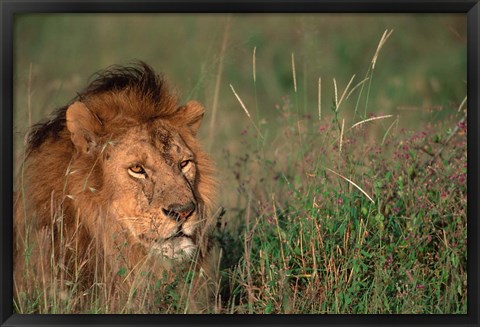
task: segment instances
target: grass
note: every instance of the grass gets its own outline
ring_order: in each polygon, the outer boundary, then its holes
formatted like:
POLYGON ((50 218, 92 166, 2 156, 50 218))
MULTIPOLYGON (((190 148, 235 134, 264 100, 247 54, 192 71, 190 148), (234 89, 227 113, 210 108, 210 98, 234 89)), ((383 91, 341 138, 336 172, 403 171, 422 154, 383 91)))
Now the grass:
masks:
MULTIPOLYGON (((318 130, 302 136, 303 146, 299 147, 296 124, 287 123, 301 118, 287 118, 285 134, 273 147, 252 150, 253 155, 239 155, 232 167, 238 183, 239 196, 238 215, 231 220, 242 221, 240 237, 236 226, 231 236, 245 246, 237 264, 223 271, 229 283, 230 302, 225 306, 244 313, 466 313, 466 127, 459 115, 440 126, 414 133, 404 130, 392 132, 390 127, 375 143, 370 140, 373 121, 392 117, 388 116, 373 117, 356 123, 347 130, 340 126, 334 105, 333 119, 324 126, 316 121, 306 121, 318 130), (293 163, 274 156, 280 144, 290 156, 304 159, 293 163), (435 155, 441 151, 449 154, 441 158, 435 155)), ((283 106, 285 115, 296 115, 294 109, 283 106)), ((226 242, 225 253, 231 246, 226 242)))
MULTIPOLYGON (((322 153, 322 146, 317 146, 318 153, 310 151, 302 168, 297 164, 281 168, 265 165, 269 171, 256 175, 265 186, 258 189, 247 187, 240 188, 248 208, 238 213, 238 220, 245 221, 240 238, 246 247, 236 266, 227 270, 226 279, 235 281, 229 290, 238 301, 235 307, 237 312, 251 312, 249 297, 253 298, 255 313, 466 313, 466 229, 465 142, 458 136, 457 143, 448 146, 449 156, 430 166, 422 164, 431 156, 411 149, 440 145, 432 140, 436 137, 428 134, 412 134, 404 139, 390 141, 384 146, 360 145, 358 134, 356 142, 347 136, 344 152, 340 154, 337 143, 329 142, 329 146, 336 154, 327 165, 350 177, 345 177, 311 160, 322 153), (393 156, 399 160, 395 163, 385 161, 385 153, 389 147, 393 149, 393 156), (361 156, 354 156, 354 148, 361 156), (254 206, 252 199, 259 204, 254 206)), ((249 172, 254 162, 245 162, 244 157, 237 160, 244 163, 243 172, 249 172)), ((255 182, 244 177, 239 179, 239 185, 255 182)))
MULTIPOLYGON (((318 36, 330 35, 335 27, 343 31, 351 31, 344 18, 326 18, 321 34, 314 17, 265 18, 263 30, 251 27, 254 18, 226 18, 209 47, 192 44, 192 55, 202 58, 200 63, 180 58, 188 69, 179 64, 168 67, 170 74, 190 85, 192 92, 207 104, 212 103, 213 113, 203 126, 222 124, 221 130, 204 129, 200 134, 217 161, 222 182, 222 203, 226 211, 212 235, 222 254, 218 269, 220 277, 209 312, 216 313, 467 313, 466 150, 465 66, 461 66, 465 46, 441 34, 443 43, 432 38, 436 19, 427 17, 423 22, 385 15, 390 29, 379 28, 385 24, 372 17, 357 20, 369 36, 359 41, 346 32, 324 37, 329 47, 319 47, 318 36), (296 47, 295 51, 275 41, 267 42, 267 34, 283 35, 296 47), (423 33, 414 47, 408 30, 416 32, 419 28, 423 33), (430 51, 444 54, 439 59, 428 59, 430 51), (195 70, 201 65, 200 73, 193 78, 183 76, 195 70), (249 33, 248 37, 235 31, 240 26, 249 33), (297 29, 301 32, 302 42, 295 43, 297 29), (445 42, 449 44, 448 51, 439 51, 445 42), (411 46, 413 56, 401 51, 411 46)), ((166 273, 163 280, 151 282, 139 297, 120 303, 118 298, 107 296, 102 280, 87 291, 78 292, 73 282, 68 298, 60 292, 46 293, 42 284, 36 285, 36 291, 15 303, 18 312, 67 313, 80 312, 97 313, 183 313, 189 308, 184 295, 191 283, 193 271, 166 273)), ((35 122, 41 111, 31 84, 41 85, 47 77, 36 75, 34 65, 25 71, 28 87, 17 87, 17 106, 28 100, 28 118, 35 122)), ((194 18, 188 16, 177 32, 184 39, 198 26, 194 18)), ((67 77, 63 84, 46 95, 62 91, 66 93, 79 86, 67 77)), ((122 59, 107 51, 105 63, 95 62, 100 68, 122 59)), ((18 27, 21 36, 30 37, 26 18, 18 27)), ((107 29, 116 26, 118 17, 111 16, 102 24, 107 29)), ((46 17, 42 28, 49 32, 56 25, 46 17)), ((198 19, 208 26, 215 23, 210 16, 198 19)), ((452 17, 444 21, 455 26, 463 25, 452 17)), ((153 17, 147 17, 148 23, 159 24, 153 17)), ((153 54, 143 49, 147 61, 153 54)), ((65 95, 59 95, 54 102, 62 102, 65 95)), ((135 20, 131 17, 124 19, 127 25, 135 20)), ((130 34, 140 35, 141 26, 130 34)), ((72 16, 80 25, 85 22, 72 16)))

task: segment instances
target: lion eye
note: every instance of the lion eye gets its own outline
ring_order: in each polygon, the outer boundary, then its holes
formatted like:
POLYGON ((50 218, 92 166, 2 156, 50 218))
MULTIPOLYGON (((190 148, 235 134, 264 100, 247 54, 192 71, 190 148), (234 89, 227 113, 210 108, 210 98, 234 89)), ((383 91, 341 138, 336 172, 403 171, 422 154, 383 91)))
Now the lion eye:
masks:
POLYGON ((137 164, 129 168, 128 171, 129 175, 136 178, 146 178, 146 173, 144 169, 141 165, 137 164))
POLYGON ((181 162, 180 165, 181 170, 184 171, 187 169, 191 162, 191 160, 185 160, 181 162))

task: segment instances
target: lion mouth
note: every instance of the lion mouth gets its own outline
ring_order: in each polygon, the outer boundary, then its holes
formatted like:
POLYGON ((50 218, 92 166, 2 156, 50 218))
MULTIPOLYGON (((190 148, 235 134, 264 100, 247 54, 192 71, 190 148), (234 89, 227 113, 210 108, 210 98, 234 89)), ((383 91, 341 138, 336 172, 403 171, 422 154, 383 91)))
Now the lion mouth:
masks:
POLYGON ((161 243, 179 238, 187 238, 193 241, 193 237, 184 233, 184 232, 180 230, 167 237, 159 237, 158 235, 154 235, 146 233, 145 233, 138 235, 138 238, 143 241, 149 243, 161 243))
POLYGON ((189 235, 186 234, 182 231, 178 231, 178 232, 167 238, 164 240, 167 241, 172 240, 178 238, 187 238, 193 241, 193 238, 189 235))

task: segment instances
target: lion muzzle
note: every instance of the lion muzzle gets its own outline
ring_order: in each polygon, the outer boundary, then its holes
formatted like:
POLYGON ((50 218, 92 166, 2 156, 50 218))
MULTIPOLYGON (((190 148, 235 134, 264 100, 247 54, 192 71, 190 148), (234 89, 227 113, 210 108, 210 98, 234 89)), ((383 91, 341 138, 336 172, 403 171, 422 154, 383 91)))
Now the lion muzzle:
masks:
POLYGON ((184 222, 187 218, 191 216, 196 209, 196 205, 194 202, 190 201, 189 203, 185 204, 181 204, 175 203, 171 205, 166 209, 162 209, 164 214, 169 217, 173 218, 175 221, 180 223, 184 222))

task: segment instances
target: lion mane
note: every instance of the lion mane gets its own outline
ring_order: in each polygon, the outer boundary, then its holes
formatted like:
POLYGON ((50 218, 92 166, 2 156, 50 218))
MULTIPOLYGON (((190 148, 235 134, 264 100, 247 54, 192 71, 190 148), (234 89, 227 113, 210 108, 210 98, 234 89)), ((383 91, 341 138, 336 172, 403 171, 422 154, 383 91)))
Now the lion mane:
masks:
POLYGON ((112 281, 111 285, 131 285, 139 271, 156 272, 176 267, 183 263, 200 262, 207 256, 209 228, 214 214, 216 185, 213 164, 201 147, 196 136, 205 109, 195 100, 179 106, 177 96, 170 92, 164 79, 145 63, 139 62, 128 66, 112 66, 94 75, 93 81, 67 105, 55 111, 51 119, 34 125, 26 137, 26 150, 15 197, 14 220, 14 287, 17 294, 32 292, 32 288, 51 283, 53 279, 64 285, 80 285, 87 289, 102 276, 102 282, 112 281))

